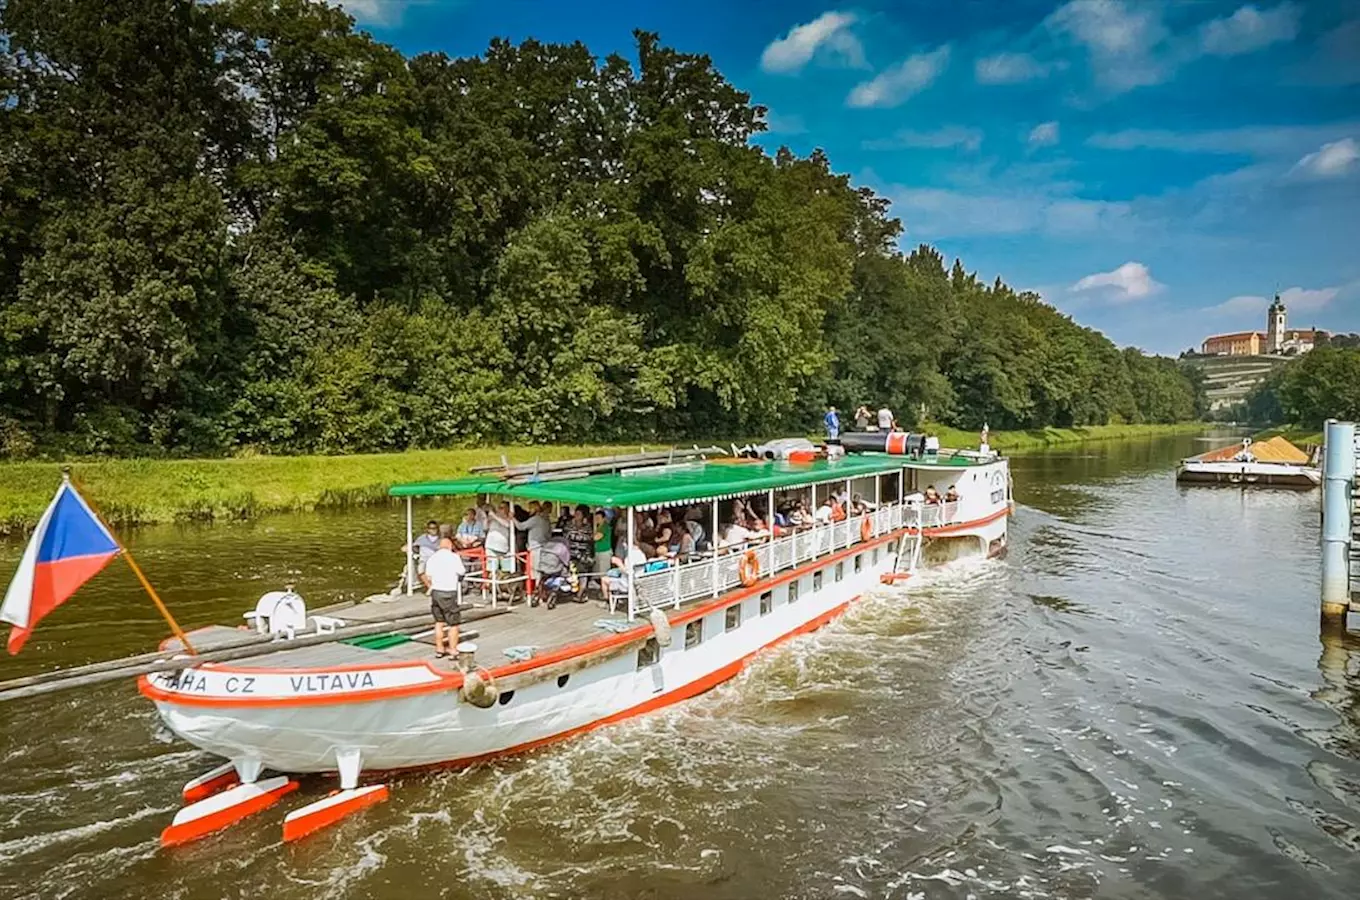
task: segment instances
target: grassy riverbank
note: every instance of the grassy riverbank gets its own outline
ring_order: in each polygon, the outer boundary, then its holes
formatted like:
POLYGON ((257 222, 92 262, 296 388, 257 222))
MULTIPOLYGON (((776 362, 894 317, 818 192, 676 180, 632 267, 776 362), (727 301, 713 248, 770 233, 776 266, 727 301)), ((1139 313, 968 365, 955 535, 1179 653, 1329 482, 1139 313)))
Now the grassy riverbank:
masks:
MULTIPOLYGON (((258 457, 210 460, 161 460, 139 459, 80 462, 72 464, 72 477, 106 520, 119 526, 178 521, 204 521, 253 518, 264 514, 371 503, 385 498, 390 484, 459 476, 474 466, 499 463, 502 453, 513 463, 637 451, 638 445, 622 447, 588 446, 530 447, 411 451, 403 453, 338 456, 258 457)), ((31 528, 51 498, 60 478, 60 464, 51 462, 0 463, 0 534, 31 528)))
MULTIPOLYGON (((1202 423, 1177 423, 1166 425, 1104 425, 1067 428, 1049 428, 1021 431, 992 431, 989 436, 989 442, 993 449, 1009 454, 1039 450, 1055 446, 1108 440, 1129 439, 1200 433, 1213 426, 1202 423)), ((942 445, 948 447, 976 447, 979 436, 977 432, 961 430, 939 425, 928 425, 925 429, 939 435, 942 445)))
MULTIPOLYGON (((161 460, 139 459, 80 462, 73 464, 73 478, 104 517, 115 525, 136 525, 166 522, 247 519, 271 513, 347 506, 381 501, 392 483, 452 477, 465 474, 470 467, 498 462, 503 454, 513 463, 635 451, 638 445, 622 447, 569 446, 410 451, 403 453, 339 456, 258 457, 211 460, 161 460)), ((0 535, 31 528, 51 498, 60 476, 60 464, 49 462, 0 463, 0 535)), ((1112 426, 991 433, 992 447, 1010 453, 1088 441, 1136 438, 1201 431, 1203 424, 1112 426)), ((945 446, 976 447, 978 434, 932 425, 945 446)))

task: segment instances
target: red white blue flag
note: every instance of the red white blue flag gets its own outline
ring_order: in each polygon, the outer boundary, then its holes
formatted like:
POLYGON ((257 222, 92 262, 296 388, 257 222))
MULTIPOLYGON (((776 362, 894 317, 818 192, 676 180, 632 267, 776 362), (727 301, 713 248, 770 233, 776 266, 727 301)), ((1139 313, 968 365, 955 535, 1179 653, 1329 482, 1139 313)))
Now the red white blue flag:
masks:
POLYGON ((77 589, 101 570, 122 549, 68 480, 64 479, 53 500, 42 516, 22 557, 19 568, 9 586, 0 609, 0 620, 13 625, 8 641, 8 650, 11 655, 19 651, 39 621, 74 594, 77 589))

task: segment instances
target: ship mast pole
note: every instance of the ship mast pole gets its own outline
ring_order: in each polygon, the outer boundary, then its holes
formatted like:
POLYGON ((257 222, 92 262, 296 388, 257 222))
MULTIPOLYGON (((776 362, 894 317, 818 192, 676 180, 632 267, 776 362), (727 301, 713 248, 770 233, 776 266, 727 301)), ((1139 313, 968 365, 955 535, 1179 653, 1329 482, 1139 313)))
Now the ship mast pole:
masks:
POLYGON ((623 560, 624 566, 627 573, 628 597, 628 617, 630 621, 635 617, 636 609, 636 599, 635 580, 637 575, 630 561, 631 553, 634 546, 635 534, 635 519, 633 507, 626 507, 627 523, 627 546, 623 560))

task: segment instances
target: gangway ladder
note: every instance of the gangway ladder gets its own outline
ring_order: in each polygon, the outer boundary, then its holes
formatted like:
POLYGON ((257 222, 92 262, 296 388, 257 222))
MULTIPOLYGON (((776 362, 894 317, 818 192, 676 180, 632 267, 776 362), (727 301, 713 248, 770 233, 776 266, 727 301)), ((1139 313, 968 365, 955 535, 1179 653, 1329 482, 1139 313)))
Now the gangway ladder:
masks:
POLYGON ((905 507, 903 511, 908 517, 915 513, 915 534, 904 534, 900 539, 897 551, 894 557, 892 570, 880 579, 885 584, 892 584, 911 577, 917 572, 920 563, 922 546, 924 541, 923 514, 923 506, 905 507))

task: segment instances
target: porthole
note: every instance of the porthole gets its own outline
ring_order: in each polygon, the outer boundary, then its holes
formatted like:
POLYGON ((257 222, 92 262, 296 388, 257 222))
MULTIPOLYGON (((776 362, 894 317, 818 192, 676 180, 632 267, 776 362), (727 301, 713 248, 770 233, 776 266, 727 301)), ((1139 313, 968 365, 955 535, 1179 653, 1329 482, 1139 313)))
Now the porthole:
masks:
POLYGON ((853 567, 855 573, 859 573, 862 571, 863 561, 863 554, 857 554, 854 558, 854 563, 853 567))
POLYGON ((812 589, 814 593, 818 592, 822 589, 823 575, 823 571, 818 571, 813 573, 812 582, 812 589))
POLYGON ((570 675, 568 674, 563 674, 557 677, 557 686, 560 688, 564 688, 569 681, 570 675))
POLYGON ((793 580, 788 583, 787 592, 787 602, 791 604, 797 601, 799 597, 800 582, 797 580, 793 580))
POLYGON ((499 704, 503 706, 509 704, 513 699, 516 691, 510 690, 512 691, 507 691, 500 694, 498 700, 499 704))
POLYGON ((733 631, 741 625, 741 608, 740 604, 735 604, 726 608, 725 615, 725 631, 733 631))
POLYGON ((834 581, 838 583, 843 580, 844 572, 844 561, 836 563, 834 571, 834 581))
POLYGON ((766 591, 760 596, 759 605, 759 614, 763 616, 771 612, 773 603, 773 591, 766 591))

